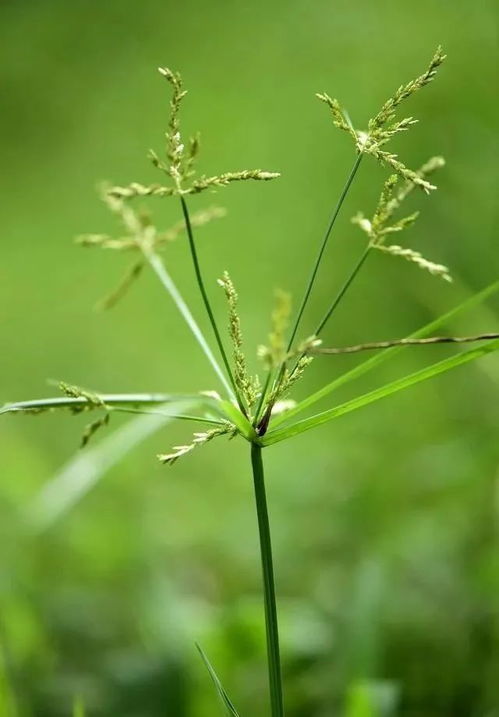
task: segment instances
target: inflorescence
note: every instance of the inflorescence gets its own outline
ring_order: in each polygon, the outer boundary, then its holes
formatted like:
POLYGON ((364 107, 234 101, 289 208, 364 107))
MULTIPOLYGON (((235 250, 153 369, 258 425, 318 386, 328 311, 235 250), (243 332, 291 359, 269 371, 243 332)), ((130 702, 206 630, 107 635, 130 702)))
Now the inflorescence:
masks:
MULTIPOLYGON (((185 232, 188 238, 198 284, 208 313, 229 381, 224 381, 234 410, 239 410, 255 436, 264 435, 272 416, 295 405, 287 397, 313 360, 313 354, 320 353, 320 340, 317 336, 336 307, 335 301, 315 334, 295 343, 294 338, 322 256, 321 252, 290 339, 287 339, 291 314, 291 297, 286 293, 278 290, 267 345, 259 347, 257 352, 266 372, 265 382, 249 374, 244 351, 237 292, 227 271, 218 282, 225 294, 228 306, 228 330, 232 351, 231 361, 227 356, 202 277, 192 229, 224 216, 225 210, 214 206, 189 215, 186 196, 224 187, 234 182, 253 180, 267 181, 279 177, 278 173, 258 169, 227 172, 211 176, 196 173, 196 163, 200 150, 199 133, 183 142, 179 115, 186 94, 180 74, 166 68, 158 68, 172 90, 164 159, 151 149, 149 157, 154 166, 169 180, 165 183, 143 184, 138 182, 102 188, 101 195, 109 210, 118 217, 124 233, 116 238, 105 234, 87 234, 76 239, 82 246, 137 253, 118 286, 100 303, 101 308, 108 308, 117 302, 141 273, 148 260, 163 279, 178 304, 180 300, 165 278, 165 269, 158 266, 157 254, 185 232), (149 210, 135 206, 133 199, 177 196, 182 204, 183 220, 166 230, 157 230, 149 210)), ((416 212, 394 221, 393 216, 413 189, 418 186, 427 194, 436 189, 428 177, 445 163, 441 157, 434 157, 416 171, 405 166, 396 155, 386 150, 386 146, 395 135, 405 132, 417 121, 412 116, 397 120, 396 114, 401 104, 432 81, 445 58, 442 49, 438 47, 425 73, 398 88, 369 122, 366 131, 356 130, 338 101, 324 92, 316 96, 330 108, 334 125, 352 137, 358 156, 370 155, 393 172, 386 181, 373 216, 369 220, 360 212, 351 220, 367 234, 368 243, 365 254, 372 249, 403 258, 446 280, 451 281, 447 267, 425 259, 419 252, 386 242, 389 236, 410 227, 418 217, 416 212)), ((241 431, 235 416, 233 420, 220 420, 214 429, 195 433, 191 443, 175 447, 171 452, 158 456, 162 462, 171 464, 197 447, 219 436, 233 437, 241 431)), ((86 409, 102 409, 105 415, 85 430, 84 442, 109 419, 108 407, 97 397, 81 389, 60 384, 65 395, 84 399, 86 409)), ((216 361, 188 310, 182 305, 181 310, 206 354, 216 369, 216 361)))

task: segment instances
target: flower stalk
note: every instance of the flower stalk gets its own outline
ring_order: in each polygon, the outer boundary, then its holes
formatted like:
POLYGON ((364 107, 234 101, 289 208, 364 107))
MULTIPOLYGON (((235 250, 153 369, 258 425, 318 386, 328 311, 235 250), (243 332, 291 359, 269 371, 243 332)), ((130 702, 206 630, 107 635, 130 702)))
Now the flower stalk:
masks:
POLYGON ((206 289, 202 275, 193 233, 189 212, 185 198, 180 195, 180 201, 189 243, 189 247, 194 268, 196 279, 202 298, 222 359, 225 368, 231 385, 236 397, 239 407, 244 414, 245 412, 244 406, 240 396, 223 343, 214 315, 206 289))

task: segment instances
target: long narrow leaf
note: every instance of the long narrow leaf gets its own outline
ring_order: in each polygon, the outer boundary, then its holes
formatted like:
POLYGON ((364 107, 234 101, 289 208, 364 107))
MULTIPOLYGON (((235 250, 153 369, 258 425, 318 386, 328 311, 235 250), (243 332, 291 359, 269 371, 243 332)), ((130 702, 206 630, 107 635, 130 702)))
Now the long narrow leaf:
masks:
MULTIPOLYGON (((178 395, 161 393, 153 394, 138 393, 136 394, 95 394, 105 405, 112 406, 129 406, 134 407, 151 404, 167 404, 171 402, 175 402, 195 399, 199 402, 199 395, 193 394, 178 395)), ((68 408, 82 406, 89 402, 85 397, 72 397, 62 396, 53 398, 40 399, 4 404, 0 409, 0 414, 11 412, 38 412, 61 408, 68 408)))
MULTIPOLYGON (((338 377, 322 388, 309 396, 281 416, 275 418, 272 422, 273 429, 289 420, 313 405, 343 385, 367 373, 382 363, 396 356, 404 347, 395 347, 374 355, 344 374, 338 377)), ((418 338, 426 336, 436 331, 457 315, 474 307, 495 293, 499 290, 499 279, 443 315, 412 334, 408 338, 418 338)))
POLYGON ((113 412, 130 414, 153 415, 160 415, 177 420, 190 421, 219 426, 223 425, 223 421, 210 416, 202 416, 187 414, 172 413, 170 405, 167 410, 161 408, 153 409, 149 408, 143 409, 131 407, 119 406, 111 407, 107 406, 108 411, 113 412))
POLYGON ((269 432, 263 439, 263 445, 270 445, 304 432, 340 416, 363 407, 369 404, 428 379, 476 359, 486 354, 499 349, 499 339, 489 343, 441 361, 426 368, 394 381, 379 388, 333 408, 298 422, 288 427, 269 432))
POLYGON ((121 460, 134 448, 160 428, 175 419, 166 412, 174 410, 185 410, 193 407, 191 401, 166 405, 164 414, 143 415, 130 421, 93 447, 88 447, 73 458, 44 486, 28 508, 28 522, 34 533, 42 532, 50 527, 61 518, 82 499, 113 466, 121 460))
POLYGON ((223 687, 214 669, 210 663, 206 655, 198 643, 196 643, 196 647, 208 671, 219 696, 226 709, 227 713, 233 717, 239 717, 238 713, 227 693, 223 687))
POLYGON ((234 398, 234 393, 221 368, 214 356, 199 326, 195 320, 187 305, 166 269, 161 259, 156 253, 147 250, 143 250, 146 258, 155 272, 164 287, 168 292, 211 365, 228 393, 230 397, 234 398))

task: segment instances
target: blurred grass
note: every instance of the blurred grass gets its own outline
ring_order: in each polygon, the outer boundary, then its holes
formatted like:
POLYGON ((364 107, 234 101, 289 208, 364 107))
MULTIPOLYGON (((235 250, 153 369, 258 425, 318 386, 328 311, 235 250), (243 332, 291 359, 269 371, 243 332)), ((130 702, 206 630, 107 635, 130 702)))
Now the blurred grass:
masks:
MULTIPOLYGON (((450 55, 440 79, 410 105, 421 122, 398 146, 410 167, 439 152, 449 161, 438 179, 439 192, 426 201, 410 245, 451 266, 460 281, 449 288, 411 267, 375 257, 329 329, 328 340, 340 343, 405 335, 497 277, 497 111, 498 9, 495 0, 476 3, 318 2, 188 2, 3 1, 0 16, 2 250, 0 270, 0 400, 15 400, 47 395, 46 378, 58 378, 104 391, 189 390, 215 387, 208 367, 152 276, 144 276, 114 312, 96 315, 91 307, 120 276, 120 258, 74 248, 73 235, 112 227, 96 197, 95 184, 103 178, 122 182, 154 178, 144 154, 149 147, 161 148, 169 97, 154 68, 163 63, 181 70, 190 91, 183 116, 186 129, 202 131, 201 169, 212 172, 258 166, 283 172, 280 182, 232 188, 195 204, 216 201, 229 208, 227 218, 204 229, 198 240, 217 307, 226 310, 213 282, 227 267, 239 290, 248 347, 265 337, 274 286, 301 293, 307 264, 352 160, 350 144, 333 127, 313 92, 324 90, 340 98, 360 127, 395 87, 418 72, 439 42, 450 55)), ((497 525, 498 444, 497 439, 497 356, 268 451, 269 497, 274 527, 289 716, 372 715, 491 717, 497 715, 499 652, 497 525)), ((0 535, 3 547, 0 569, 0 704, 5 714, 37 717, 70 715, 74 696, 82 695, 89 715, 208 717, 219 714, 217 700, 193 644, 201 641, 242 714, 264 714, 265 678, 259 567, 247 450, 241 443, 208 446, 170 471, 156 464, 154 454, 185 438, 186 426, 169 427, 148 440, 49 532, 35 538, 26 531, 24 513, 32 498, 78 447, 80 420, 57 415, 41 418, 11 416, 0 425, 0 535)), ((348 220, 356 210, 373 208, 384 173, 367 160, 342 215, 308 318, 313 324, 363 240, 348 220)), ((168 266, 202 320, 184 244, 169 247, 168 266)), ((361 390, 450 353, 437 346, 424 353, 404 353, 398 366, 358 383, 361 390)), ((448 330, 494 330, 498 300, 460 320, 448 330)), ((318 361, 308 386, 318 385, 352 362, 351 358, 318 361)), ((178 220, 176 206, 155 204, 162 225, 178 220)))

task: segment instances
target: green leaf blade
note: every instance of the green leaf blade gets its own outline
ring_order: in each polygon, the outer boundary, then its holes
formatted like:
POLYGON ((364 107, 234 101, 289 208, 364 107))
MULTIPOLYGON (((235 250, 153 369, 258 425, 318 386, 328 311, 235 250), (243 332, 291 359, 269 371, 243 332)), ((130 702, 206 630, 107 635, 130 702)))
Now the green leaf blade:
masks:
MULTIPOLYGON (((327 396, 340 387, 366 374, 382 363, 396 356, 404 347, 394 347, 373 356, 359 364, 349 371, 341 375, 322 388, 312 394, 282 415, 273 419, 272 425, 274 429, 310 407, 327 396)), ((440 328, 457 315, 471 309, 499 291, 499 280, 498 280, 444 314, 410 335, 408 338, 422 338, 431 334, 440 328)))
POLYGON ((232 717, 240 717, 236 709, 220 681, 215 671, 204 652, 198 643, 196 643, 196 647, 208 671, 214 685, 217 691, 218 695, 224 706, 228 715, 232 717))
POLYGON ((411 386, 448 371, 499 349, 499 339, 472 349, 429 366, 421 370, 398 379, 368 393, 362 395, 335 407, 293 424, 283 429, 270 431, 262 440, 265 446, 287 439, 323 424, 340 416, 363 407, 411 386))
MULTIPOLYGON (((134 407, 146 405, 166 404, 172 402, 191 400, 195 399, 201 403, 199 394, 186 394, 179 395, 158 393, 154 394, 137 393, 135 394, 98 394, 98 397, 105 406, 129 406, 134 407)), ((62 408, 69 408, 81 406, 85 406, 89 402, 83 397, 76 397, 62 396, 53 398, 31 400, 11 403, 7 403, 0 407, 0 415, 6 413, 13 412, 22 412, 33 413, 62 408)))
POLYGON ((254 441, 258 438, 254 428, 249 421, 237 407, 229 401, 222 400, 218 402, 220 413, 223 416, 236 426, 241 435, 249 441, 254 441))

